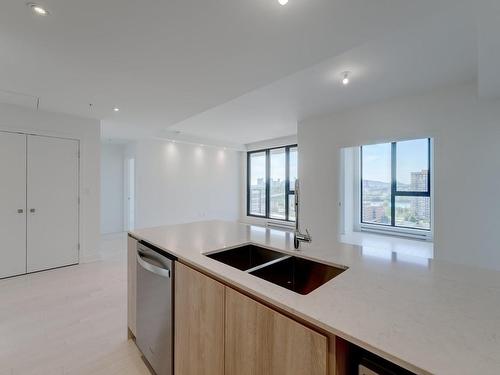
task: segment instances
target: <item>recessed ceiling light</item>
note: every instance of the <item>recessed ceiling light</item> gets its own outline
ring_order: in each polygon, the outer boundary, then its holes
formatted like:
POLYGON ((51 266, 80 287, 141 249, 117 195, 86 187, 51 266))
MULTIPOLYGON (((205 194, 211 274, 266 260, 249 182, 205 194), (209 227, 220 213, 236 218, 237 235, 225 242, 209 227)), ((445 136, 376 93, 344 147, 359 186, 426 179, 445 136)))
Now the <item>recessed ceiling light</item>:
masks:
POLYGON ((345 86, 349 84, 350 80, 349 78, 350 72, 347 71, 343 73, 342 85, 343 84, 345 86))
POLYGON ((120 109, 116 107, 114 108, 113 109, 114 112, 119 112, 120 110, 120 109))
POLYGON ((283 6, 287 4, 289 0, 278 0, 279 4, 283 6))
POLYGON ((45 16, 49 14, 49 12, 43 7, 42 6, 35 3, 27 3, 27 5, 36 15, 45 16))

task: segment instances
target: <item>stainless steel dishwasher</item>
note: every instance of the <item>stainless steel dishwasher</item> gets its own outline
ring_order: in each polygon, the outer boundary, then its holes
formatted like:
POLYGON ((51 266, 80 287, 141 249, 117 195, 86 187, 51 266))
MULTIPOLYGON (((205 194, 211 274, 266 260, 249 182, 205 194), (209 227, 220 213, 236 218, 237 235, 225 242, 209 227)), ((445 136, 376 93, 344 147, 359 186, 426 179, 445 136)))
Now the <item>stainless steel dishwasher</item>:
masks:
POLYGON ((157 375, 173 375, 173 282, 174 260, 167 257, 156 250, 142 243, 138 243, 137 248, 137 329, 136 344, 151 367, 157 375))

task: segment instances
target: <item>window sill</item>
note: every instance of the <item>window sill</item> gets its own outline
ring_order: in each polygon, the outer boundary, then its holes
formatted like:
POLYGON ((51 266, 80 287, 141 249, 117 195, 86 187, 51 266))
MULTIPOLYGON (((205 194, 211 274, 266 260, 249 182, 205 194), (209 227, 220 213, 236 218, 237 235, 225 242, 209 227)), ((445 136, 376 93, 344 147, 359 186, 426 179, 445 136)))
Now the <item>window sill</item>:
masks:
POLYGON ((366 250, 376 250, 385 255, 393 253, 408 255, 414 257, 430 259, 434 258, 434 246, 433 242, 401 237, 400 236, 379 234, 363 232, 352 232, 340 236, 341 242, 349 244, 361 246, 366 250))
POLYGON ((372 225, 364 223, 360 225, 360 232, 372 233, 375 234, 395 237, 406 238, 431 242, 433 240, 432 231, 421 230, 417 230, 409 228, 404 228, 386 227, 379 225, 372 225))
POLYGON ((247 224, 257 225, 270 228, 277 229, 285 230, 287 231, 295 229, 295 222, 286 221, 282 220, 277 220, 265 218, 262 218, 254 216, 244 216, 240 221, 247 224))

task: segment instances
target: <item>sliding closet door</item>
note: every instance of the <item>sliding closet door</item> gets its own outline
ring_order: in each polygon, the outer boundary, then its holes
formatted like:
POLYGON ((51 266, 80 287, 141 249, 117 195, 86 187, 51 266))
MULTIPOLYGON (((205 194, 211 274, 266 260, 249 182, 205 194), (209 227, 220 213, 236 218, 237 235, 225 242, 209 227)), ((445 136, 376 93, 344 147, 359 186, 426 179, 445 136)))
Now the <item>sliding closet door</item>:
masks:
POLYGON ((31 272, 79 263, 78 238, 78 149, 79 145, 77 141, 63 139, 29 135, 27 145, 28 149, 27 170, 28 189, 27 198, 27 271, 31 272))
POLYGON ((0 278, 12 276, 26 273, 26 156, 26 135, 19 134, 0 132, 0 237, 1 241, 0 250, 0 278))

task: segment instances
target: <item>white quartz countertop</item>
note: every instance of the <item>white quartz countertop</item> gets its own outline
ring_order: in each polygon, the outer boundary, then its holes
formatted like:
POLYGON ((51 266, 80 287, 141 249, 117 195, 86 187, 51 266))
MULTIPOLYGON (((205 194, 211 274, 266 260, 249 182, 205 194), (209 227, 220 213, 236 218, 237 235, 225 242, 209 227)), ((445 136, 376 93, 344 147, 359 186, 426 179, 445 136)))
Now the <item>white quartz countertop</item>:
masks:
POLYGON ((333 239, 330 248, 319 249, 303 243, 300 253, 293 250, 293 233, 233 222, 207 221, 195 223, 142 229, 129 232, 136 238, 150 243, 186 262, 273 305, 419 374, 500 374, 500 272, 451 264, 358 246, 342 244, 333 239), (203 254, 250 243, 335 265, 347 266, 349 269, 307 295, 300 295, 207 257, 203 254))

